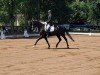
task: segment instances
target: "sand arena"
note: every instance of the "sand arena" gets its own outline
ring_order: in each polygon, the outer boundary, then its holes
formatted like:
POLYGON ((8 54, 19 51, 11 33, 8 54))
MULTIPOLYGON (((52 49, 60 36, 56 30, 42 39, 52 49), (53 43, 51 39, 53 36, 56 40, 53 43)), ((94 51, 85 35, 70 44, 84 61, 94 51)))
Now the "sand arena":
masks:
POLYGON ((58 49, 55 49, 55 46, 58 41, 59 40, 55 37, 48 38, 51 45, 51 49, 47 49, 47 45, 48 46, 44 39, 40 40, 37 45, 37 46, 33 48, 33 44, 35 43, 36 39, 10 39, 0 40, 0 75, 100 75, 100 37, 96 36, 78 35, 72 35, 72 36, 75 40, 75 42, 72 42, 69 38, 68 40, 70 47, 70 49, 66 49, 66 43, 64 40, 59 44, 58 49))

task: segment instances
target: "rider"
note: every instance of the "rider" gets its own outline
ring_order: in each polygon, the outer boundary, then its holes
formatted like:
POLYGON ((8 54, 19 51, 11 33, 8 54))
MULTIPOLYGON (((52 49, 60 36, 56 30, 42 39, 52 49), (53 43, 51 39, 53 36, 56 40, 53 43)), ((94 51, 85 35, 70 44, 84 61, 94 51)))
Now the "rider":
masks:
POLYGON ((50 10, 48 10, 48 16, 47 25, 49 25, 49 27, 47 31, 47 35, 49 36, 49 34, 51 26, 53 26, 52 19, 52 11, 50 10))

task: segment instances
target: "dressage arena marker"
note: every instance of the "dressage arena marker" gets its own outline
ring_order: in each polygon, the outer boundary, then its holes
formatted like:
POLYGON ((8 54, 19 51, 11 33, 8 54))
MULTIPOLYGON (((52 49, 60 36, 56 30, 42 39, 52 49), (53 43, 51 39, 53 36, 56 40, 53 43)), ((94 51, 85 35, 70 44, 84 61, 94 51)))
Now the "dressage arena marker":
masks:
POLYGON ((90 31, 89 36, 92 36, 92 33, 90 31))

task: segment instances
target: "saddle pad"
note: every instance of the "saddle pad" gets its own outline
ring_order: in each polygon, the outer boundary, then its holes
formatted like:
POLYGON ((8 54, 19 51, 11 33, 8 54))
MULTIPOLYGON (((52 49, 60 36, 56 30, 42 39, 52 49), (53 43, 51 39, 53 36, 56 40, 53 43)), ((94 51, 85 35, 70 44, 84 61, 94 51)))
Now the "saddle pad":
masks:
POLYGON ((51 26, 50 28, 50 32, 53 32, 54 30, 54 26, 51 26))

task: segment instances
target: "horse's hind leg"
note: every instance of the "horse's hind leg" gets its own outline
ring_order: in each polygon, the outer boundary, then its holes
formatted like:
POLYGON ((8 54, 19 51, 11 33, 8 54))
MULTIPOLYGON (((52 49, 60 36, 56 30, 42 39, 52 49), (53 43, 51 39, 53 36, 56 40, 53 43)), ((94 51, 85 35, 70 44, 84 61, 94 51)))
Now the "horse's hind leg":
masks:
POLYGON ((67 46, 68 49, 69 47, 68 41, 65 35, 62 35, 62 36, 66 42, 67 46))
POLYGON ((58 36, 57 37, 59 40, 57 44, 56 43, 56 47, 57 49, 58 45, 62 39, 60 38, 62 37, 58 36))
POLYGON ((34 45, 36 45, 39 40, 43 38, 44 37, 40 36, 37 41, 36 41, 34 45))
POLYGON ((46 41, 48 45, 48 48, 50 48, 50 45, 48 41, 47 37, 44 37, 44 38, 46 41))

